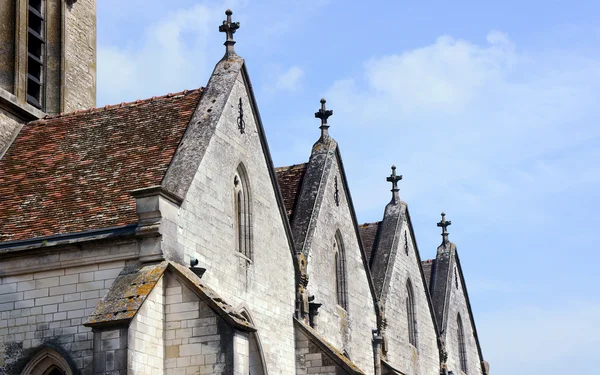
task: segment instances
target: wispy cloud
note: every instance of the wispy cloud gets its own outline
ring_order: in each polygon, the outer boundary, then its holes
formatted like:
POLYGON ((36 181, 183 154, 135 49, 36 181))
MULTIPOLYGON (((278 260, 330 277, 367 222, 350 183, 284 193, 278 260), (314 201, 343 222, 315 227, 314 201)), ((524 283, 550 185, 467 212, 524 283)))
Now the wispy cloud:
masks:
POLYGON ((291 66, 287 69, 282 69, 280 66, 274 65, 269 68, 270 73, 269 76, 269 81, 264 84, 263 89, 269 94, 274 94, 281 91, 296 92, 302 88, 304 73, 303 69, 296 65, 291 66))
MULTIPOLYGON (((599 128, 580 120, 585 117, 590 121, 598 119, 591 96, 600 86, 600 78, 589 58, 562 52, 539 52, 521 51, 508 36, 500 32, 491 32, 483 46, 448 36, 440 37, 431 45, 387 56, 374 57, 365 62, 363 78, 343 78, 332 84, 327 94, 329 101, 337 110, 337 121, 352 129, 353 137, 343 133, 343 146, 378 151, 367 155, 357 155, 357 163, 346 163, 360 171, 361 177, 354 190, 360 211, 370 210, 373 181, 379 181, 388 170, 363 167, 377 160, 377 165, 404 162, 398 166, 405 177, 403 184, 405 199, 430 202, 433 213, 455 203, 478 212, 489 211, 500 200, 526 193, 537 194, 535 184, 547 181, 550 175, 565 173, 567 160, 582 158, 590 162, 579 163, 581 168, 591 168, 593 155, 576 147, 600 135, 599 128)), ((557 181, 561 186, 566 181, 557 181)), ((518 199, 528 199, 522 195, 518 199)))
POLYGON ((123 43, 119 46, 102 44, 99 46, 98 59, 98 105, 164 94, 173 91, 195 88, 205 84, 206 74, 214 66, 216 53, 211 53, 207 59, 209 49, 207 45, 208 38, 214 38, 214 19, 219 19, 218 13, 222 13, 224 8, 223 4, 212 4, 210 6, 199 4, 186 8, 182 8, 166 14, 158 21, 148 26, 144 31, 143 38, 135 42, 123 43))

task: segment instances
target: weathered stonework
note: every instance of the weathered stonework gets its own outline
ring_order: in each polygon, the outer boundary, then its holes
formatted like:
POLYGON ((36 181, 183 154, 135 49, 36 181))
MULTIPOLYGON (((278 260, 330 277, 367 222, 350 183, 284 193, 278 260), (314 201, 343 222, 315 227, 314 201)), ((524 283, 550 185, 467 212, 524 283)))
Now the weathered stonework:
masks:
POLYGON ((90 328, 82 326, 82 321, 94 308, 124 266, 125 261, 110 261, 88 265, 59 268, 46 267, 46 271, 0 277, 0 374, 17 374, 31 356, 41 347, 48 345, 62 349, 83 374, 92 374, 93 348, 93 334, 90 328))
POLYGON ((21 120, 17 117, 7 112, 1 112, 0 108, 0 157, 1 159, 8 147, 20 129, 22 125, 21 120))
POLYGON ((96 0, 77 0, 76 2, 63 0, 63 5, 65 32, 63 39, 64 46, 63 59, 64 68, 63 73, 63 90, 61 112, 68 112, 95 107, 96 103, 96 43, 96 0))
POLYGON ((373 361, 372 330, 377 328, 374 302, 369 283, 369 275, 364 262, 346 189, 343 183, 341 163, 338 157, 336 141, 315 144, 303 186, 297 211, 293 225, 295 234, 305 233, 303 241, 295 237, 297 249, 308 255, 308 295, 314 295, 315 301, 323 305, 319 310, 317 331, 341 352, 345 351, 356 365, 367 374, 372 374, 374 370, 373 361), (335 235, 340 232, 346 259, 346 278, 348 307, 347 311, 337 303, 334 250, 335 235), (306 178, 315 178, 316 184, 307 183, 306 178), (310 207, 308 212, 302 211, 305 207, 310 207), (336 178, 338 192, 336 201, 336 178), (309 201, 316 202, 312 206, 309 201))
MULTIPOLYGON (((164 235, 174 237, 184 256, 185 264, 194 258, 199 260, 199 265, 208 269, 203 279, 233 305, 245 306, 252 313, 262 346, 271 348, 263 354, 270 373, 279 374, 293 373, 295 365, 293 328, 289 322, 294 312, 295 274, 291 252, 280 207, 276 195, 263 142, 257 122, 258 114, 253 106, 247 79, 243 70, 238 68, 237 74, 227 79, 234 79, 232 83, 221 83, 231 87, 210 141, 205 144, 205 151, 180 209, 177 232, 164 235), (244 165, 249 178, 252 209, 252 231, 254 241, 252 259, 247 259, 236 250, 234 175, 240 163, 244 165), (245 115, 245 134, 240 133, 237 122, 240 97, 245 115)), ((200 108, 217 99, 213 97, 210 81, 207 90, 201 99, 200 108)), ((218 67, 211 80, 221 80, 221 73, 218 67)))
POLYGON ((385 304, 385 313, 387 324, 385 335, 387 343, 387 361, 390 365, 408 375, 427 374, 435 374, 440 368, 435 322, 431 312, 427 287, 422 277, 420 267, 420 259, 417 252, 405 202, 389 203, 381 228, 386 229, 386 220, 393 220, 394 231, 390 233, 381 232, 380 238, 387 237, 394 238, 392 242, 380 241, 374 256, 381 256, 385 245, 391 246, 388 250, 394 255, 390 257, 386 273, 382 300, 385 304), (412 286, 416 318, 417 343, 416 347, 409 343, 407 308, 407 284, 409 279, 412 286), (394 205, 392 210, 389 205, 394 205))
POLYGON ((44 0, 45 43, 43 80, 45 88, 42 92, 42 110, 28 104, 27 99, 27 38, 28 0, 0 0, 0 81, 0 158, 18 131, 20 124, 43 117, 45 113, 56 114, 95 107, 96 100, 96 0, 80 0, 75 2, 64 0, 44 0))
MULTIPOLYGON (((461 373, 458 339, 458 315, 460 315, 464 332, 464 339, 466 350, 467 374, 483 374, 482 361, 477 343, 475 327, 473 325, 471 311, 467 301, 467 297, 465 293, 466 288, 463 284, 462 272, 459 267, 458 256, 456 252, 456 246, 450 243, 453 247, 452 251, 448 251, 452 260, 448 276, 449 298, 444 316, 445 316, 441 334, 444 338, 446 350, 448 354, 447 366, 449 371, 453 371, 456 375, 461 373)), ((438 252, 450 250, 450 246, 438 250, 438 252)))

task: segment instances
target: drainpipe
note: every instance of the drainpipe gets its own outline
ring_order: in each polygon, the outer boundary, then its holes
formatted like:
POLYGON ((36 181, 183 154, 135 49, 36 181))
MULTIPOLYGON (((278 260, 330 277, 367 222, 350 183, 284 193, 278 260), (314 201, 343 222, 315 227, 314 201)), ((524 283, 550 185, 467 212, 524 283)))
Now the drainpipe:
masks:
POLYGON ((383 340, 382 336, 379 334, 379 330, 375 329, 373 331, 372 329, 373 339, 374 361, 374 371, 375 369, 374 375, 381 375, 381 348, 383 340))

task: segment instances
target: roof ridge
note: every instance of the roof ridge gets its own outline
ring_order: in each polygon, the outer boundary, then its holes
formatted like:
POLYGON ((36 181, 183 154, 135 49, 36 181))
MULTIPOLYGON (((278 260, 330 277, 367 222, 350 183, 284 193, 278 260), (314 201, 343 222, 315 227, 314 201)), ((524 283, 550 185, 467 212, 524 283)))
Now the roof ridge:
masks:
POLYGON ((134 101, 126 102, 121 102, 121 103, 112 105, 108 104, 103 107, 94 107, 87 109, 72 111, 74 112, 61 113, 53 115, 46 115, 40 119, 34 120, 28 123, 34 125, 42 124, 49 120, 52 120, 57 118, 72 117, 79 115, 103 112, 105 111, 131 107, 154 102, 155 100, 169 98, 175 98, 184 96, 195 93, 204 89, 203 87, 190 90, 186 89, 182 91, 159 96, 153 96, 150 98, 142 99, 138 99, 134 101))
POLYGON ((309 163, 307 162, 303 162, 305 163, 292 164, 292 165, 276 167, 274 168, 276 171, 281 170, 289 169, 297 167, 302 167, 307 165, 309 163))
POLYGON ((369 222, 364 222, 363 224, 359 224, 359 227, 363 227, 377 224, 377 225, 381 224, 382 221, 380 220, 381 221, 369 222))

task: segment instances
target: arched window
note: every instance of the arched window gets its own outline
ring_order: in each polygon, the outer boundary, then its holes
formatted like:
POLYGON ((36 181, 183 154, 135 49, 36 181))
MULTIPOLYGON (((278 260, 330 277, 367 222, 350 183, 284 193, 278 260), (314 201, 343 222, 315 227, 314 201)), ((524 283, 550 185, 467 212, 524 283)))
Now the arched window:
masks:
POLYGON ((27 365, 21 373, 24 375, 72 375, 73 372, 65 358, 52 348, 46 347, 38 352, 27 365))
MULTIPOLYGON (((262 348, 258 332, 251 332, 249 335, 249 375, 263 375, 267 373, 266 370, 265 361, 262 348)), ((240 311, 240 314, 243 316, 253 325, 255 324, 247 308, 243 307, 240 311)))
POLYGON ((415 310, 415 306, 413 289, 411 281, 407 279, 406 289, 407 287, 406 302, 408 329, 409 343, 416 348, 417 346, 417 326, 415 310))
POLYGON ((338 230, 335 236, 334 244, 333 245, 334 249, 335 267, 336 283, 337 301, 338 305, 347 310, 347 284, 346 261, 345 250, 343 245, 341 233, 338 230))
POLYGON ((464 331, 462 321, 460 314, 458 314, 457 319, 457 335, 459 355, 460 364, 460 368, 463 373, 467 374, 467 356, 466 351, 464 331))
POLYGON ((234 197, 236 224, 237 250, 247 258, 251 260, 253 255, 252 250, 252 225, 251 204, 251 200, 248 179, 245 167, 241 163, 237 169, 234 178, 234 197))

